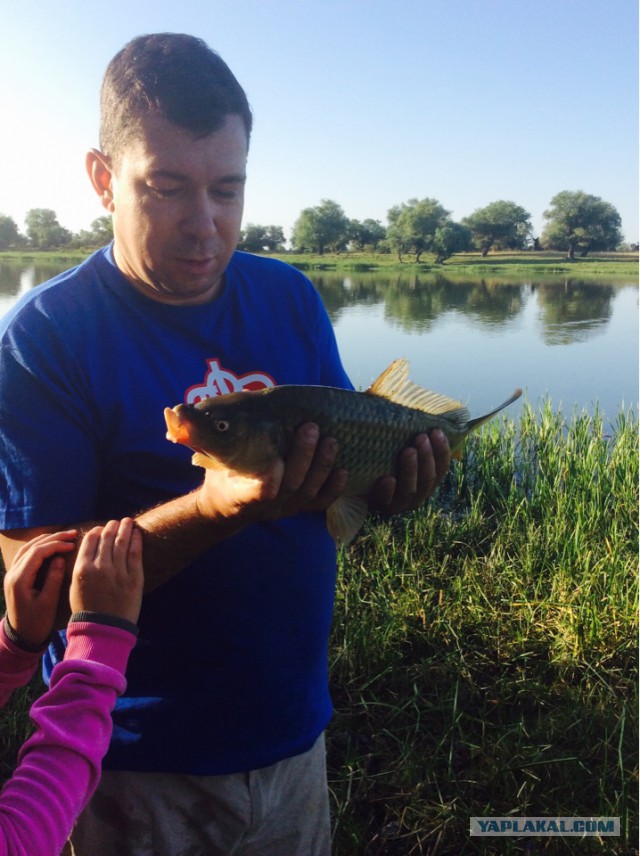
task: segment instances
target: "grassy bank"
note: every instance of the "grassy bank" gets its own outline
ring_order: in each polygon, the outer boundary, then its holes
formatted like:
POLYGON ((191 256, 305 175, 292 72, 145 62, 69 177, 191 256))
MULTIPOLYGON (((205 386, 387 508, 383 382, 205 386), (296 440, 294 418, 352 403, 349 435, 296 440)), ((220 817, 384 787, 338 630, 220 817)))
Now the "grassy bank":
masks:
POLYGON ((471 275, 500 274, 508 275, 533 273, 556 274, 560 277, 610 275, 638 276, 638 255, 629 253, 604 253, 572 260, 567 259, 563 253, 540 251, 541 252, 518 253, 503 252, 491 253, 484 259, 479 253, 456 255, 441 265, 435 265, 434 257, 425 253, 417 265, 412 256, 404 256, 402 264, 396 255, 365 253, 328 253, 320 255, 285 253, 274 255, 304 271, 323 270, 365 271, 390 270, 413 272, 438 272, 448 276, 459 274, 471 275))
POLYGON ((77 264, 83 261, 91 254, 92 250, 67 250, 33 251, 8 251, 0 252, 0 262, 4 262, 20 264, 39 263, 47 264, 50 263, 59 263, 72 265, 77 264))
MULTIPOLYGON (((463 460, 452 468, 435 501, 416 515, 372 522, 349 549, 340 553, 337 598, 330 653, 331 681, 336 713, 328 733, 328 763, 335 831, 334 856, 460 856, 464 854, 632 854, 637 843, 637 683, 638 425, 635 415, 621 413, 612 427, 597 416, 578 415, 568 420, 548 407, 539 412, 526 407, 518 422, 496 420, 468 442, 463 460), (536 838, 534 851, 517 839, 471 839, 468 834, 470 816, 621 816, 623 838, 536 838)), ((8 774, 27 729, 26 711, 31 695, 25 694, 2 713, 1 773, 8 774)))
MULTIPOLYGON (((493 252, 484 258, 478 253, 457 254, 441 265, 436 265, 433 256, 425 253, 418 264, 407 254, 400 263, 396 254, 358 253, 326 253, 322 255, 295 253, 275 253, 269 255, 287 262, 303 270, 340 270, 351 271, 404 270, 408 272, 431 271, 453 275, 457 273, 480 275, 488 274, 538 273, 581 276, 612 275, 638 276, 638 253, 603 253, 568 261, 564 253, 550 251, 526 252, 493 252)), ((0 252, 0 262, 25 263, 42 262, 78 264, 88 256, 92 250, 82 250, 68 251, 58 251, 0 252)))
POLYGON ((535 853, 632 853, 637 840, 637 588, 638 432, 635 417, 621 415, 613 430, 597 417, 578 416, 566 426, 563 417, 546 408, 542 414, 525 409, 519 424, 494 422, 468 444, 466 454, 426 513, 376 524, 342 556, 331 653, 332 688, 337 711, 329 733, 329 765, 336 823, 335 856, 433 854, 511 854, 526 852, 518 839, 471 839, 468 834, 470 816, 620 816, 626 839, 536 839, 535 853))

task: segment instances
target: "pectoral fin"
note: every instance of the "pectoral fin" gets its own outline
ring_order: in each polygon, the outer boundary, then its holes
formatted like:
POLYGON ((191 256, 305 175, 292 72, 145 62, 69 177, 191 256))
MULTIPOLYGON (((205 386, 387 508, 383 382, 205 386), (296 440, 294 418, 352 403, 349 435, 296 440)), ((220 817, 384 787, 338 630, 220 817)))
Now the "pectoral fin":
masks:
POLYGON ((340 497, 328 508, 326 513, 327 525, 329 532, 338 546, 345 546, 351 542, 364 523, 368 513, 368 504, 363 498, 355 496, 340 497))
POLYGON ((219 469, 223 467, 223 464, 216 459, 202 452, 198 451, 193 454, 191 461, 193 465, 209 469, 219 469))

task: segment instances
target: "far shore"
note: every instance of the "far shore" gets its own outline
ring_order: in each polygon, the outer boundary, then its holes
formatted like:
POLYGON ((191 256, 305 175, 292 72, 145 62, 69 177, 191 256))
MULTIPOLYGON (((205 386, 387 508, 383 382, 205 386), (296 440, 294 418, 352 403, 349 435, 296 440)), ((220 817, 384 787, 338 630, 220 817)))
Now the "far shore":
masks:
MULTIPOLYGON (((484 274, 527 272, 564 275, 638 275, 638 253, 628 252, 595 253, 585 257, 567 258, 565 252, 543 251, 522 252, 491 252, 484 257, 479 253, 456 254, 441 264, 436 264, 433 256, 425 253, 417 264, 411 255, 404 256, 401 262, 395 254, 352 252, 315 254, 287 252, 264 253, 265 256, 282 260, 304 271, 325 270, 365 272, 380 270, 389 271, 484 274)), ((95 248, 70 250, 63 249, 42 251, 31 249, 0 252, 0 262, 25 264, 38 262, 45 263, 63 262, 72 265, 84 260, 95 248)))

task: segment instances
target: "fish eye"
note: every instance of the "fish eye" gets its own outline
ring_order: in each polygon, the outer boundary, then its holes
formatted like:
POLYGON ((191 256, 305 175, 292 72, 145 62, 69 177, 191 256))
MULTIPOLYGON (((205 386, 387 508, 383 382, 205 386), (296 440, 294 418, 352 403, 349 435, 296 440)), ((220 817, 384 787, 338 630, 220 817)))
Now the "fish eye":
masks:
POLYGON ((230 422, 227 420, 223 420, 219 419, 214 422, 214 427, 218 432, 223 433, 228 430, 230 426, 230 422))

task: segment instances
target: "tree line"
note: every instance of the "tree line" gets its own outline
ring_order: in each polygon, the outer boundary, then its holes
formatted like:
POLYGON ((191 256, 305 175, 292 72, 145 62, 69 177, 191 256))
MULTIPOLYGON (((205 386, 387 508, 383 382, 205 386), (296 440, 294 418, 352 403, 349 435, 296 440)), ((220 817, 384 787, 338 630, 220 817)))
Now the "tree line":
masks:
POLYGON ((51 209, 37 208, 28 211, 25 218, 26 234, 23 235, 12 217, 0 213, 0 250, 31 248, 41 250, 45 250, 65 248, 72 249, 99 247, 109 243, 113 237, 111 216, 102 216, 93 221, 89 230, 84 230, 74 233, 59 224, 56 213, 51 209))
MULTIPOLYGON (((438 200, 430 198, 412 199, 388 209, 386 226, 374 219, 356 220, 348 218, 341 206, 333 200, 325 199, 318 206, 303 209, 294 225, 290 242, 294 251, 321 254, 327 252, 362 251, 396 253, 401 262, 406 255, 412 255, 418 263, 425 252, 433 254, 437 263, 442 263, 456 253, 478 250, 484 257, 492 250, 552 249, 566 251, 568 257, 585 256, 591 251, 616 250, 622 245, 621 219, 614 206, 598 197, 579 191, 563 191, 554 196, 544 214, 546 224, 540 237, 534 237, 530 213, 512 201, 496 200, 456 223, 438 200)), ((36 249, 87 248, 102 246, 113 238, 111 217, 103 216, 93 221, 89 230, 73 233, 61 226, 54 211, 50 209, 31 209, 25 217, 26 235, 21 234, 13 218, 0 214, 0 250, 31 247, 36 249)), ((285 237, 281 226, 248 223, 241 232, 239 248, 249 252, 284 251, 285 237)), ((638 249, 637 243, 628 249, 638 249)))
POLYGON ((584 257, 591 251, 605 251, 618 249, 622 244, 621 218, 614 206, 598 197, 582 192, 564 191, 554 196, 543 216, 547 222, 541 236, 534 238, 530 213, 512 201, 499 200, 479 209, 457 223, 439 201, 433 198, 413 199, 388 209, 386 226, 375 220, 350 220, 334 200, 323 200, 319 206, 303 210, 294 226, 292 240, 294 249, 322 254, 328 250, 339 252, 348 249, 396 252, 401 262, 404 255, 413 255, 417 263, 425 252, 434 254, 439 264, 458 252, 479 251, 485 257, 490 250, 552 249, 565 251, 570 259, 577 253, 584 257))

